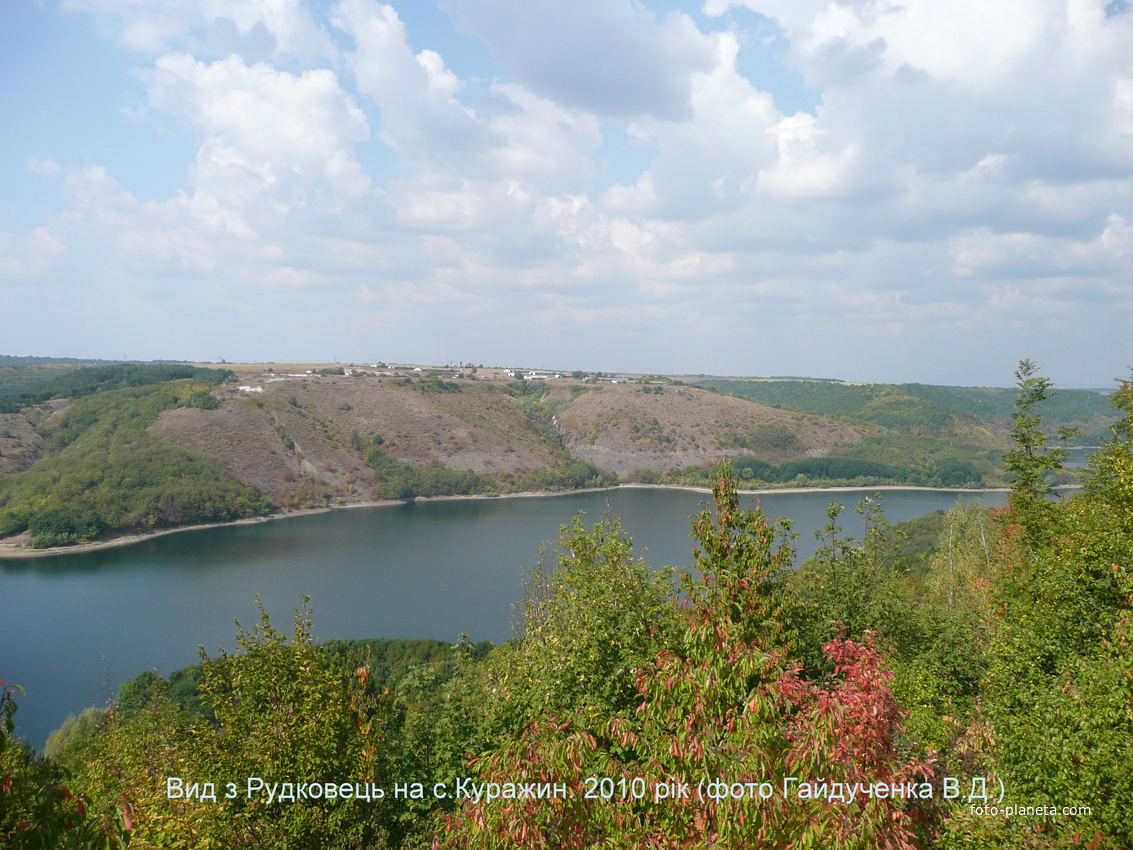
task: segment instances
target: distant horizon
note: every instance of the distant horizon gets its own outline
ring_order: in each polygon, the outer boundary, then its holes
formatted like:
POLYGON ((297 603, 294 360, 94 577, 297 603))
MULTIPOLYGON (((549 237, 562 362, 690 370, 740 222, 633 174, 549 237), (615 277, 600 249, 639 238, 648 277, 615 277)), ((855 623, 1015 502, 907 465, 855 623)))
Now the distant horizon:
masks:
MULTIPOLYGON (((392 358, 360 358, 352 360, 252 360, 245 361, 175 359, 169 358, 135 359, 60 357, 49 355, 24 355, 0 354, 0 366, 6 362, 25 360, 77 365, 107 363, 161 363, 209 366, 300 365, 328 367, 341 366, 360 366, 378 362, 411 367, 446 368, 524 369, 529 371, 568 373, 575 370, 608 375, 636 377, 654 375, 679 379, 685 378, 731 380, 804 381, 853 384, 920 384, 969 388, 1012 389, 1014 384, 986 384, 960 383, 946 384, 920 380, 866 380, 852 377, 848 378, 795 375, 763 375, 717 374, 698 372, 662 372, 653 370, 581 369, 510 362, 502 363, 473 363, 469 361, 434 362, 392 358)), ((1078 390, 1108 394, 1118 387, 1117 378, 1111 387, 1054 386, 1054 390, 1078 390)))

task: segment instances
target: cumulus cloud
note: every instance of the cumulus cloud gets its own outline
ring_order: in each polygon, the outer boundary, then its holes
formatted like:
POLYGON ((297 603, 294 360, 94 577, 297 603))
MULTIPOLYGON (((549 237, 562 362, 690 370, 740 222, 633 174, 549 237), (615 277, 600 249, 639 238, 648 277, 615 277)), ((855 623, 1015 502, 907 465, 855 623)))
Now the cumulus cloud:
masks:
POLYGON ((688 16, 674 12, 659 21, 648 8, 631 0, 553 0, 537 3, 515 0, 445 0, 461 24, 487 43, 499 61, 525 86, 566 106, 618 117, 652 116, 662 118, 686 118, 690 115, 691 73, 708 70, 712 63, 712 41, 699 31, 688 16))
POLYGON ((67 246, 61 237, 49 227, 39 227, 26 237, 22 238, 13 234, 0 232, 0 279, 5 278, 15 280, 36 278, 41 276, 52 267, 56 260, 67 253, 67 246))
POLYGON ((415 56, 407 42, 404 26, 393 7, 368 0, 345 0, 335 8, 332 20, 335 25, 351 35, 357 46, 349 60, 358 88, 380 108, 383 126, 380 138, 394 150, 409 157, 446 161, 474 159, 487 144, 484 132, 472 111, 461 104, 456 96, 462 86, 460 81, 446 68, 442 56, 426 49, 415 56))
POLYGON ((332 39, 316 22, 307 3, 302 0, 61 0, 61 9, 94 15, 117 40, 132 50, 155 55, 177 50, 223 57, 235 53, 253 62, 273 57, 280 60, 297 59, 304 62, 318 62, 334 56, 336 52, 332 39))
POLYGON ((166 111, 189 125, 202 141, 193 172, 195 188, 218 197, 253 197, 289 207, 304 203, 311 188, 319 181, 328 186, 334 198, 355 198, 367 192, 369 182, 355 156, 353 146, 371 136, 366 116, 341 89, 334 74, 326 69, 309 70, 297 76, 265 64, 248 65, 238 56, 207 64, 183 54, 169 54, 159 58, 152 69, 141 74, 146 84, 151 108, 166 111))
POLYGON ((625 213, 668 219, 698 220, 735 209, 749 202, 760 170, 774 162, 776 143, 773 132, 781 118, 770 95, 757 89, 735 69, 739 43, 732 33, 721 34, 715 40, 712 68, 690 75, 690 118, 682 121, 638 121, 628 128, 631 135, 654 144, 660 153, 633 188, 616 187, 605 194, 611 208, 625 213))
POLYGON ((356 46, 346 60, 359 88, 381 111, 381 139, 393 150, 417 162, 429 176, 431 190, 438 172, 448 173, 458 181, 487 179, 511 184, 532 180, 547 188, 584 184, 593 174, 589 152, 601 144, 598 120, 593 115, 566 108, 515 83, 494 83, 476 95, 474 106, 465 105, 459 97, 466 87, 437 52, 426 49, 414 54, 409 46, 404 25, 393 7, 368 0, 344 0, 335 10, 331 21, 352 38, 356 46))
POLYGON ((706 9, 717 14, 738 4, 778 20, 791 44, 789 60, 802 70, 810 82, 825 89, 819 116, 829 133, 865 144, 889 165, 911 163, 923 171, 965 170, 991 153, 1005 156, 1003 169, 1018 178, 1078 179, 1090 172, 1095 176, 1128 176, 1133 168, 1133 150, 1120 139, 1130 106, 1126 92, 1133 68, 1128 46, 1133 35, 1133 16, 1106 17, 1103 4, 1094 0, 1004 0, 992 4, 968 0, 945 5, 917 0, 899 3, 885 0, 848 4, 773 0, 711 1, 706 9))

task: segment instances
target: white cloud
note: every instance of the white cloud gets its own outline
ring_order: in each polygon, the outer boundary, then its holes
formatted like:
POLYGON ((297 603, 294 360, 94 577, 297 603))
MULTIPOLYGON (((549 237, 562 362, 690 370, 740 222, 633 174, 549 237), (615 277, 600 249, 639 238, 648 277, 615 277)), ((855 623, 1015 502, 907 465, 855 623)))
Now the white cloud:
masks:
POLYGON ((446 0, 460 24, 486 42, 496 57, 521 84, 565 106, 618 117, 650 116, 664 118, 686 118, 690 113, 690 73, 707 70, 712 62, 712 41, 699 31, 688 16, 673 12, 660 21, 644 6, 631 0, 550 0, 534 3, 523 0, 446 0))
POLYGON ((308 63, 334 58, 336 52, 332 41, 311 15, 309 5, 301 0, 61 0, 61 8, 67 11, 92 14, 128 49, 155 55, 181 49, 224 57, 234 52, 252 61, 273 57, 280 60, 295 59, 308 63))
POLYGON ((67 246, 61 237, 49 227, 39 227, 26 237, 21 238, 13 234, 0 232, 0 279, 23 280, 42 277, 59 259, 67 254, 67 246))
POLYGON ((596 117, 569 110, 518 85, 506 83, 493 84, 477 99, 476 110, 463 104, 459 98, 466 85, 445 64, 438 52, 424 49, 415 55, 410 48, 403 22, 392 7, 367 0, 345 0, 336 7, 332 20, 356 42, 356 48, 347 59, 359 89, 381 110, 381 139, 393 150, 416 162, 428 177, 427 193, 434 190, 438 173, 462 180, 487 180, 514 185, 530 180, 553 188, 584 183, 591 178, 592 163, 587 153, 602 143, 596 117))
POLYGON ((26 168, 33 173, 38 175, 51 177, 59 174, 61 170, 59 164, 50 159, 42 160, 33 158, 27 160, 25 164, 26 168))
POLYGON ((448 162, 473 159, 487 144, 484 133, 474 114, 456 99, 461 84, 444 65, 443 59, 431 50, 414 55, 407 42, 404 26, 393 7, 368 0, 345 0, 335 8, 332 19, 335 25, 350 34, 358 46, 348 61, 359 89, 381 109, 383 127, 380 138, 392 149, 405 156, 448 162))
POLYGON ((193 172, 195 189, 240 204, 252 198, 271 201, 281 212, 303 204, 320 181, 330 188, 333 199, 356 198, 367 192, 369 183, 355 157, 353 147, 371 136, 365 115, 341 89, 334 74, 326 69, 309 70, 298 76, 263 64, 247 65, 236 55, 208 65, 182 53, 160 56, 152 70, 143 73, 151 108, 166 111, 189 125, 202 141, 193 172))
POLYGON ((726 32, 715 37, 715 60, 711 68, 689 75, 691 116, 681 121, 639 121, 629 127, 630 134, 653 143, 660 153, 634 187, 616 187, 607 192, 605 199, 610 208, 624 213, 668 219, 697 220, 734 209, 750 201, 760 169, 774 162, 776 143, 773 133, 781 118, 768 94, 759 91, 735 70, 738 45, 735 35, 726 32))
POLYGON ((491 89, 492 98, 483 103, 484 121, 496 145, 490 156, 490 173, 502 180, 520 179, 537 184, 545 190, 585 190, 594 175, 593 153, 602 143, 599 121, 591 114, 570 111, 515 84, 496 84, 491 89))
POLYGON ((1075 239, 1064 236, 1049 236, 1031 232, 995 233, 983 228, 964 233, 953 240, 954 270, 960 276, 993 274, 1002 279, 1024 279, 1031 282, 1074 279, 1077 290, 1084 295, 1105 288, 1104 279, 1128 272, 1133 254, 1133 229, 1120 215, 1114 214, 1108 217, 1103 230, 1092 239, 1075 239))

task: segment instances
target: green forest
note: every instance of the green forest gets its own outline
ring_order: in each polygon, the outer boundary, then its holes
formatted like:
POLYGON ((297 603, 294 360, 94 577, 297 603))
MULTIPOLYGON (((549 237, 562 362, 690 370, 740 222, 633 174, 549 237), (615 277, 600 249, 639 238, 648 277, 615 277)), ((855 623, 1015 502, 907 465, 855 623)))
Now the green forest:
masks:
POLYGON ((19 690, 0 687, 0 843, 6 847, 389 848, 1010 848, 1129 848, 1133 837, 1133 379, 1111 396, 1120 418, 1085 472, 1083 492, 1056 501, 1049 490, 1064 455, 1043 421, 1051 385, 1026 361, 1017 374, 1006 463, 1015 485, 1003 510, 967 503, 914 525, 908 542, 888 526, 874 498, 858 503, 868 531, 852 540, 839 528, 843 505, 831 505, 816 557, 795 565, 790 524, 744 505, 735 466, 725 461, 712 475, 714 507, 692 518, 696 573, 675 577, 642 562, 615 520, 568 523, 526 578, 517 637, 500 648, 468 642, 315 642, 305 600, 285 630, 267 616, 236 635, 236 646, 166 679, 147 673, 124 685, 110 709, 90 709, 58 729, 42 757, 12 735, 19 690))
MULTIPOLYGON (((772 485, 817 487, 913 485, 940 488, 979 488, 1003 484, 997 469, 1001 464, 1002 455, 994 451, 966 446, 952 446, 939 439, 901 434, 890 434, 882 436, 871 436, 830 456, 793 458, 777 464, 758 457, 739 455, 732 459, 745 487, 772 485)), ((662 473, 643 470, 632 477, 641 483, 707 486, 715 474, 715 466, 699 466, 662 473)))
POLYGON ((0 384, 0 413, 17 412, 20 408, 56 398, 75 399, 114 389, 129 387, 140 387, 187 378, 212 387, 234 376, 232 370, 169 364, 108 364, 101 366, 89 366, 71 370, 49 377, 41 377, 26 367, 18 373, 36 377, 20 386, 12 374, 4 384, 0 384))
POLYGON ((74 399, 60 422, 48 435, 45 456, 28 471, 0 478, 0 537, 30 531, 33 547, 75 544, 111 534, 227 521, 266 514, 274 507, 260 492, 236 480, 217 460, 162 442, 146 430, 165 411, 187 406, 214 409, 218 404, 211 388, 232 375, 229 371, 177 366, 121 364, 79 369, 34 385, 17 394, 0 395, 0 403, 15 408, 57 397, 74 399))

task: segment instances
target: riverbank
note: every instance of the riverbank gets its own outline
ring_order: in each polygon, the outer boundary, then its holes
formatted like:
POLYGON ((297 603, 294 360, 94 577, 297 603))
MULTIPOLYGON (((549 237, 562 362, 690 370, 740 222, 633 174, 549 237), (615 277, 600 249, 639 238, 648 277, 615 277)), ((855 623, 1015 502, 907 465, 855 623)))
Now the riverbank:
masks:
MULTIPOLYGON (((940 492, 963 494, 968 493, 1010 492, 1010 488, 938 488, 914 485, 876 485, 872 486, 797 487, 779 488, 765 488, 756 490, 742 489, 737 490, 742 495, 751 495, 792 494, 818 492, 827 492, 831 493, 846 492, 911 491, 940 492)), ((644 484, 628 483, 609 489, 628 488, 640 488, 671 489, 710 494, 712 488, 684 485, 644 484)), ((1076 485, 1060 485, 1057 489, 1075 489, 1076 485)))
MULTIPOLYGON (((220 523, 204 524, 159 530, 138 534, 126 534, 106 539, 60 547, 34 548, 30 547, 30 535, 26 532, 0 542, 0 561, 32 559, 129 546, 159 537, 186 532, 230 526, 250 525, 349 509, 399 506, 406 503, 402 500, 373 500, 349 504, 274 513, 270 515, 220 523)), ((953 493, 958 495, 1003 492, 1009 492, 1011 488, 939 488, 911 485, 887 485, 883 486, 853 486, 740 489, 742 495, 753 497, 775 494, 826 493, 866 493, 888 491, 915 491, 953 493)), ((623 489, 650 489, 677 490, 711 495, 711 488, 682 485, 625 483, 611 487, 558 491, 534 491, 505 494, 480 494, 464 496, 444 496, 416 499, 421 503, 446 501, 553 497, 623 489)), ((1072 485, 1061 485, 1055 490, 1079 489, 1072 485)))
MULTIPOLYGON (((157 530, 150 532, 120 535, 105 539, 65 546, 34 548, 30 547, 31 535, 25 532, 0 541, 0 560, 30 559, 115 548, 131 545, 160 537, 179 533, 232 526, 252 525, 297 517, 321 514, 333 511, 362 508, 389 507, 407 504, 404 500, 368 500, 354 503, 273 513, 267 516, 247 518, 228 522, 202 524, 157 530)), ((424 497, 414 500, 418 502, 438 502, 442 501, 548 497, 617 489, 612 487, 548 492, 527 492, 506 494, 424 497)))

